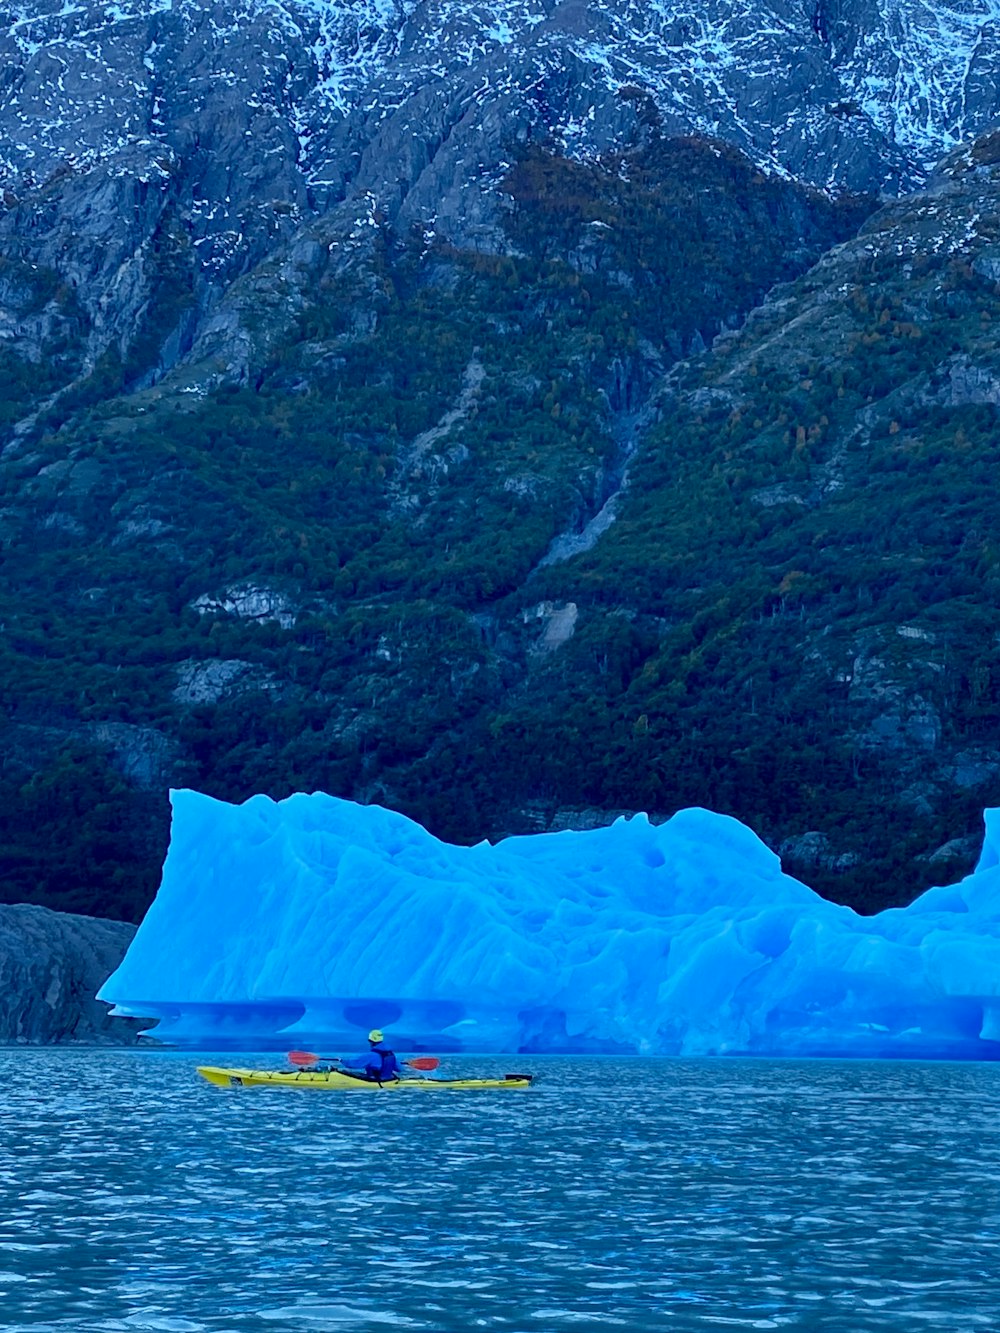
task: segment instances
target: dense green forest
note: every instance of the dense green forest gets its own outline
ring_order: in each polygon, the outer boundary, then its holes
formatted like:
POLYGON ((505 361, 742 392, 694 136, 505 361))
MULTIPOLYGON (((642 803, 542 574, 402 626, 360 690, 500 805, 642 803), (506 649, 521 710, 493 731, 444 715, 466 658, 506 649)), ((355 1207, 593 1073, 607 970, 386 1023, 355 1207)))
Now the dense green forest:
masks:
POLYGON ((1 897, 137 920, 154 892, 168 834, 167 787, 189 785, 230 800, 316 789, 403 809, 443 837, 467 842, 640 808, 660 818, 693 803, 740 816, 818 890, 871 911, 969 866, 970 843, 928 865, 928 853, 976 830, 982 807, 1000 795, 1000 676, 993 611, 998 599, 995 491, 998 285, 976 257, 1000 239, 992 179, 956 171, 946 207, 918 196, 873 214, 873 200, 830 198, 761 172, 725 145, 655 137, 644 150, 583 164, 536 147, 520 155, 502 184, 507 244, 486 254, 380 226, 351 265, 328 265, 245 382, 181 386, 151 374, 163 335, 191 297, 180 238, 164 237, 160 297, 128 348, 85 366, 86 320, 52 274, 19 275, 24 301, 59 309, 43 373, 0 346, 3 523, 0 670, 6 732, 0 794, 1 897), (555 540, 578 535, 625 480, 604 535, 570 559, 547 559, 555 540), (795 838, 810 831, 826 836, 829 855, 797 862, 795 838))

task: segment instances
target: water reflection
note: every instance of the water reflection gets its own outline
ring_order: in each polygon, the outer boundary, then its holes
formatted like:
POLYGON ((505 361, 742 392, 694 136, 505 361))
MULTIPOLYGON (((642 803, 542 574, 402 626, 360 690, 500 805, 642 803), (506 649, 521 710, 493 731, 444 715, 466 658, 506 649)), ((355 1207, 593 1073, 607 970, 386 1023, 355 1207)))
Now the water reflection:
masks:
MULTIPOLYGON (((792 1329, 842 1332, 1000 1329, 1000 1133, 995 1112, 1000 1068, 970 1065, 528 1060, 543 1078, 531 1093, 351 1096, 266 1089, 218 1090, 196 1079, 188 1052, 0 1052, 0 1330, 165 1330, 432 1330, 598 1330, 792 1329)), ((456 1070, 505 1073, 502 1060, 448 1059, 456 1070)))

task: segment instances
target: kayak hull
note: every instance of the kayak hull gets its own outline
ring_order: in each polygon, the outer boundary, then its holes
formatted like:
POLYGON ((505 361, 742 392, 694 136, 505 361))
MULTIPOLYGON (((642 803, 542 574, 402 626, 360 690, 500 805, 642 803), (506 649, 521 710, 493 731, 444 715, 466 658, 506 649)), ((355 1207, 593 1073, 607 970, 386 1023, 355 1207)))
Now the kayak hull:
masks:
POLYGON ((222 1087, 269 1086, 291 1087, 314 1090, 367 1091, 433 1091, 500 1090, 516 1090, 529 1088, 533 1078, 529 1075, 510 1075, 503 1078, 473 1078, 457 1079, 403 1078, 381 1084, 351 1077, 337 1071, 300 1070, 296 1071, 274 1071, 205 1066, 200 1066, 196 1071, 211 1084, 222 1087))

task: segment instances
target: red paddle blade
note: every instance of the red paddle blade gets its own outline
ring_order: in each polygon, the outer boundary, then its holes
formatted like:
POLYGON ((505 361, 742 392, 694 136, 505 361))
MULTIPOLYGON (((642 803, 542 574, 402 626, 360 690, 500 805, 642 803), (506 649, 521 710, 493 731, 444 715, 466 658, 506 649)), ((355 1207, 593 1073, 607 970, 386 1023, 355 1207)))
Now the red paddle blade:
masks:
POLYGON ((417 1057, 405 1062, 406 1066, 414 1069, 428 1071, 433 1070, 439 1067, 440 1063, 439 1059, 431 1057, 417 1057))
POLYGON ((312 1053, 301 1051, 293 1051, 288 1053, 287 1058, 289 1062, 296 1065, 305 1066, 313 1065, 317 1063, 319 1059, 318 1055, 312 1053))

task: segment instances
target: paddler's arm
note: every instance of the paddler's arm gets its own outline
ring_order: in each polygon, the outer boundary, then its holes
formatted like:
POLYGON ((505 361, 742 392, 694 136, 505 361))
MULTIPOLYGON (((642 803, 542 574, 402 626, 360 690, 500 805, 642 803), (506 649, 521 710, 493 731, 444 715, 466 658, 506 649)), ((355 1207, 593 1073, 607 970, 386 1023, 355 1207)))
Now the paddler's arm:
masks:
POLYGON ((366 1053, 349 1057, 341 1057, 338 1062, 340 1067, 361 1072, 365 1071, 371 1059, 370 1053, 366 1053))

